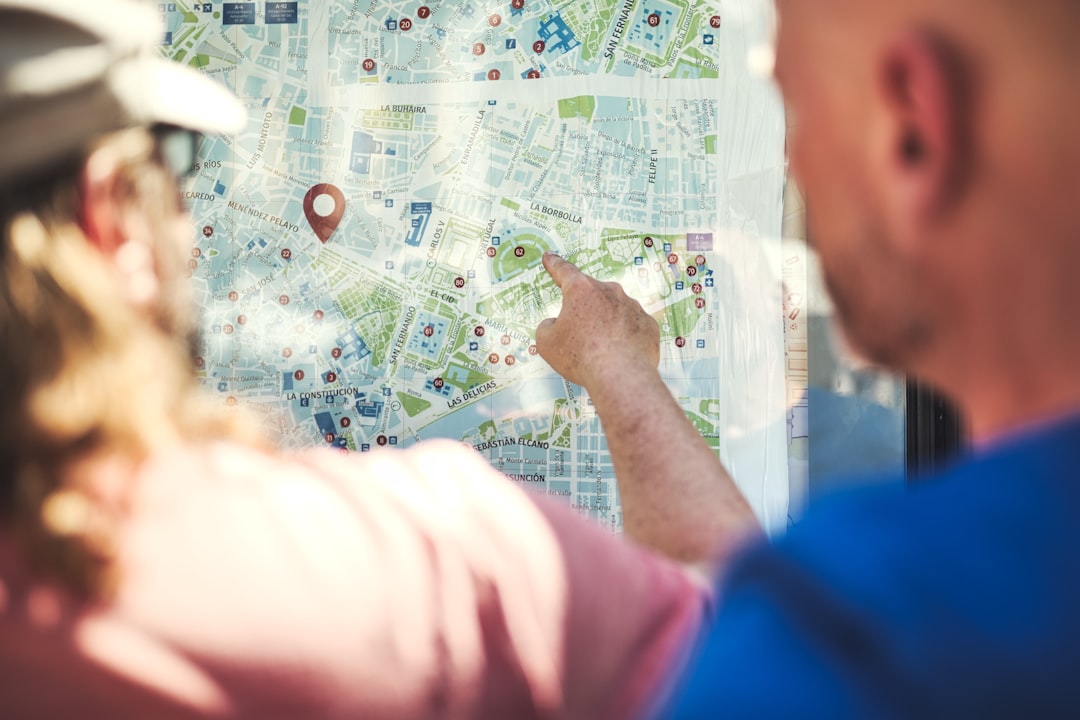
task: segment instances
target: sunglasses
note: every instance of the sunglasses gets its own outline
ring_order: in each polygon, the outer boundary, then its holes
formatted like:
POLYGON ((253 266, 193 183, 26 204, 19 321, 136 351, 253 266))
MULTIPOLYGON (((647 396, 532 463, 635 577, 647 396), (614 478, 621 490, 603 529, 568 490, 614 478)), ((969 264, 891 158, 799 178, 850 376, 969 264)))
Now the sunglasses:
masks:
POLYGON ((199 167, 196 163, 198 151, 203 137, 199 132, 171 125, 159 124, 151 128, 151 133, 155 139, 161 161, 165 167, 179 180, 183 180, 193 175, 198 171, 199 167))

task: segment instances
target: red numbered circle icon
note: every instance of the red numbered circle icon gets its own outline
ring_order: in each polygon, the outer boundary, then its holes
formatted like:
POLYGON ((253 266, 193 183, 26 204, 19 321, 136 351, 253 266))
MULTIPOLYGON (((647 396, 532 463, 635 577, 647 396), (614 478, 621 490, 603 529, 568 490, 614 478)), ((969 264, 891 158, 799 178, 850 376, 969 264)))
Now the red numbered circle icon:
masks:
POLYGON ((332 372, 328 372, 325 379, 327 383, 331 383, 336 382, 337 378, 336 373, 332 372))
POLYGON ((381 446, 385 446, 388 442, 388 438, 384 435, 379 435, 376 439, 376 443, 381 446))
POLYGON ((500 79, 501 75, 500 71, 497 69, 492 69, 488 71, 487 76, 488 80, 496 81, 500 79))
POLYGON ((291 357, 292 353, 292 349, 288 347, 282 349, 282 357, 287 358, 291 357))
POLYGON ((673 254, 669 254, 667 259, 669 264, 674 265, 678 263, 678 258, 677 254, 671 253, 673 254))
POLYGON ((331 350, 331 355, 334 359, 338 359, 342 356, 343 352, 341 348, 336 347, 331 350))
POLYGON ((515 257, 522 258, 525 254, 525 249, 522 247, 516 247, 514 250, 515 257))
POLYGON ((516 362, 516 358, 512 355, 508 355, 505 359, 505 364, 508 366, 513 366, 516 362))
POLYGON ((541 75, 539 71, 535 69, 530 69, 526 74, 526 79, 537 79, 541 77, 541 75))
POLYGON ((658 14, 654 13, 647 16, 647 24, 651 27, 657 27, 660 23, 661 18, 658 14))
POLYGON ((504 345, 509 345, 512 340, 510 335, 504 334, 501 338, 501 344, 504 345))
POLYGON ((428 337, 432 337, 434 334, 434 328, 432 325, 428 325, 423 328, 423 332, 424 336, 428 337))
POLYGON ((719 15, 715 15, 710 18, 709 23, 712 28, 721 28, 721 18, 719 15))
POLYGON ((483 43, 477 42, 472 47, 472 51, 474 55, 479 56, 483 55, 486 51, 486 47, 483 43))
POLYGON ((347 417, 342 417, 339 424, 343 428, 347 428, 351 426, 351 419, 347 417))
POLYGON ((418 17, 422 19, 426 19, 430 16, 431 12, 430 8, 426 6, 422 6, 418 8, 417 13, 418 17))
POLYGON ((511 6, 513 9, 520 10, 524 8, 524 0, 511 0, 511 6))
POLYGON ((283 294, 279 296, 279 303, 284 306, 290 304, 290 299, 288 295, 283 294))
POLYGON ((693 277, 697 275, 698 270, 696 266, 689 266, 687 269, 687 274, 689 277, 693 277))
POLYGON ((238 300, 239 296, 239 294, 235 291, 230 291, 228 295, 229 300, 234 302, 238 300))
POLYGON ((529 355, 530 355, 534 356, 538 354, 538 350, 537 346, 534 344, 529 346, 528 351, 529 355))
POLYGON ((459 289, 463 288, 465 285, 465 279, 462 277, 457 277, 454 281, 454 286, 459 289))
POLYGON ((433 380, 432 384, 435 389, 441 389, 445 386, 445 381, 440 377, 438 377, 433 380))
POLYGON ((497 14, 493 14, 488 18, 488 22, 491 27, 497 27, 501 24, 502 20, 501 16, 497 14))
POLYGON ((367 58, 362 61, 362 68, 367 72, 372 72, 375 68, 376 65, 374 60, 370 58, 367 58))
POLYGON ((675 340, 675 345, 680 348, 685 347, 686 343, 686 339, 682 337, 677 337, 675 340))
POLYGON ((231 324, 228 324, 224 325, 223 330, 224 334, 229 335, 233 334, 234 330, 234 328, 231 324))
POLYGON ((285 248, 280 251, 280 255, 283 259, 288 260, 292 258, 292 253, 289 248, 285 248))
POLYGON ((695 294, 699 294, 702 292, 703 288, 700 283, 694 283, 691 287, 692 292, 695 294))
POLYGON ((296 370, 293 375, 295 380, 300 381, 304 380, 305 374, 303 370, 296 370))
POLYGON ((488 359, 490 364, 498 364, 500 360, 499 354, 494 353, 490 353, 488 359))
POLYGON ((400 19, 398 26, 401 31, 409 31, 413 24, 410 18, 405 17, 400 19))
POLYGON ((704 309, 706 303, 704 298, 699 297, 695 299, 695 306, 699 309, 704 309))
POLYGON ((497 253, 496 249, 493 247, 488 247, 486 251, 487 256, 494 258, 497 253))
POLYGON ((536 54, 542 54, 546 48, 545 42, 541 40, 537 40, 537 41, 533 43, 533 49, 536 54))
POLYGON ((654 239, 648 236, 644 238, 643 243, 645 247, 650 248, 654 247, 654 239))
POLYGON ((479 337, 483 337, 486 331, 483 326, 476 326, 474 329, 475 336, 479 337))
POLYGON ((208 225, 203 227, 202 231, 204 236, 208 238, 213 236, 214 232, 214 228, 208 225))

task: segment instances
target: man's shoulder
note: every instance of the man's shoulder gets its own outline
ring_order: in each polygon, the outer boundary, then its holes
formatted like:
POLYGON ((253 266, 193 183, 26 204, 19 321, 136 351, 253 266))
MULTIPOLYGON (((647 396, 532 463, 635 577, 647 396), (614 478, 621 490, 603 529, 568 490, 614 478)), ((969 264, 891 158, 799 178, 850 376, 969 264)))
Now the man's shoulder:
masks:
POLYGON ((774 707, 758 693, 785 674, 791 710, 814 716, 826 705, 830 716, 974 716, 1080 706, 1080 696, 1061 692, 1079 667, 1073 650, 1080 641, 1080 563, 1074 550, 1080 543, 1080 523, 1074 522, 1080 495, 1074 476, 1080 456, 1080 423, 1069 421, 1027 433, 972 455, 937 477, 927 479, 906 490, 893 487, 850 492, 825 501, 780 540, 751 548, 733 566, 721 593, 725 599, 698 666, 690 696, 725 703, 718 693, 729 695, 734 707, 774 707))
POLYGON ((1068 549, 1080 543, 1080 523, 1074 522, 1080 503, 1080 483, 1075 479, 1080 462, 1080 421, 1071 420, 1018 435, 996 446, 973 453, 939 475, 916 481, 906 488, 897 484, 839 493, 809 510, 805 519, 769 548, 759 548, 748 555, 771 553, 824 579, 834 586, 881 604, 902 603, 913 587, 942 601, 987 604, 987 595, 1025 587, 1071 593, 1080 601, 1080 563, 1068 549))
POLYGON ((937 475, 910 481, 907 485, 897 482, 838 492, 816 503, 779 544, 805 547, 829 546, 829 552, 857 551, 869 543, 875 552, 888 552, 888 547, 930 550, 939 541, 955 547, 971 543, 981 544, 1005 534, 1012 545, 1053 539, 1044 536, 1049 530, 1080 533, 1080 523, 1071 522, 1080 499, 1080 483, 1075 481, 1080 464, 1080 417, 1024 431, 989 447, 977 449, 937 475), (1014 536, 1020 526, 1030 526, 1031 532, 1018 537, 1014 536), (851 544, 856 536, 864 542, 851 544))

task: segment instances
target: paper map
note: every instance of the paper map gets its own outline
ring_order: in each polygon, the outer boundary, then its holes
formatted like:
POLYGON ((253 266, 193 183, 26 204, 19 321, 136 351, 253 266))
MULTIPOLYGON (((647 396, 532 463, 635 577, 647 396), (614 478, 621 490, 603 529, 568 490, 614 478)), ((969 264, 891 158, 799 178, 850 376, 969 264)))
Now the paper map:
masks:
POLYGON ((328 0, 323 2, 167 3, 160 5, 167 27, 163 53, 219 79, 249 104, 249 126, 236 136, 206 139, 196 176, 184 190, 198 230, 190 261, 191 281, 205 321, 198 367, 203 383, 225 403, 251 409, 291 448, 324 443, 350 453, 448 436, 474 447, 511 478, 533 492, 561 496, 581 513, 617 531, 621 526, 620 502, 602 429, 584 390, 560 379, 535 352, 535 325, 558 312, 560 294, 539 263, 543 250, 557 251, 597 277, 620 282, 662 324, 662 375, 694 424, 721 456, 768 527, 782 526, 788 509, 781 265, 759 242, 780 235, 784 118, 774 91, 746 71, 747 50, 764 26, 760 2, 678 2, 650 0, 388 2, 384 0, 328 0))

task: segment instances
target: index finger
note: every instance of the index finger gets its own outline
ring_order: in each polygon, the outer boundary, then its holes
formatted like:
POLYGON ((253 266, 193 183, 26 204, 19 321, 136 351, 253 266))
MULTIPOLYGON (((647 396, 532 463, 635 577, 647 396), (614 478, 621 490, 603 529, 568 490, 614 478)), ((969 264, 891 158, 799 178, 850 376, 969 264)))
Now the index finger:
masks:
POLYGON ((557 285, 562 288, 567 281, 576 274, 580 276, 581 272, 577 266, 553 252, 548 251, 543 254, 542 259, 542 263, 557 285))

